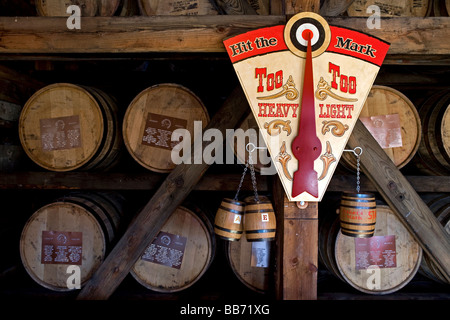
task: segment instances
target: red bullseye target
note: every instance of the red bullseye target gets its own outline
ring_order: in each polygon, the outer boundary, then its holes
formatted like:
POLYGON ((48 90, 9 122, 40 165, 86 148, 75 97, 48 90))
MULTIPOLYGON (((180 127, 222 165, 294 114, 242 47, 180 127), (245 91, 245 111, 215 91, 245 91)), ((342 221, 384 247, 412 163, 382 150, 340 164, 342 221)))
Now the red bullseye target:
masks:
POLYGON ((299 13, 289 20, 285 27, 284 34, 285 41, 291 52, 301 57, 306 57, 306 52, 308 40, 311 40, 312 53, 312 57, 316 57, 326 50, 330 42, 331 34, 328 24, 321 16, 313 13, 299 13))

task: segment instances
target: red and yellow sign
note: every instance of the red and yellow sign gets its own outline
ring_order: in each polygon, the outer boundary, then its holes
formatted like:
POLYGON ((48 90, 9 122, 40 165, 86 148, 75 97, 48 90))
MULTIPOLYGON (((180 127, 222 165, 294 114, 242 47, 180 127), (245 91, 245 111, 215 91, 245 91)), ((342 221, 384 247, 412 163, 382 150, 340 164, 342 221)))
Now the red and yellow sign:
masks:
POLYGON ((301 13, 292 17, 287 24, 259 29, 238 35, 224 40, 224 44, 268 148, 286 193, 290 201, 320 201, 323 196, 365 101, 388 50, 389 44, 373 36, 357 31, 337 26, 329 26, 321 16, 313 13, 301 13))

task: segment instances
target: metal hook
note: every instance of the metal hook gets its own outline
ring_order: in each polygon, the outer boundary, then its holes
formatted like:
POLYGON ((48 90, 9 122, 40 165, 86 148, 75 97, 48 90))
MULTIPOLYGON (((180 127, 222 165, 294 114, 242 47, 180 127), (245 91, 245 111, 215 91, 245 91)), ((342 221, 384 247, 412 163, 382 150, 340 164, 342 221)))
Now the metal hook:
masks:
POLYGON ((246 150, 251 153, 257 149, 267 149, 267 147, 257 147, 252 143, 248 143, 246 146, 246 150), (252 148, 250 151, 249 147, 253 147, 252 148))
POLYGON ((361 155, 363 151, 364 150, 360 147, 356 147, 353 149, 345 149, 342 151, 347 152, 353 152, 353 154, 357 157, 361 156, 361 155), (358 153, 355 151, 359 150, 359 153, 358 153))

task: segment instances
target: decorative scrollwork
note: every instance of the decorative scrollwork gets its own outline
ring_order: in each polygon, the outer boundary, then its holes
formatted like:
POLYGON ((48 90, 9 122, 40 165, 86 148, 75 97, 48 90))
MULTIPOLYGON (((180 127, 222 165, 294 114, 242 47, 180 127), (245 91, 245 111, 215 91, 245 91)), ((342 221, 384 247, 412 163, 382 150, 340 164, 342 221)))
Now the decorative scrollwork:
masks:
POLYGON ((328 95, 338 100, 343 101, 350 102, 354 102, 358 100, 359 99, 353 98, 348 98, 342 97, 336 94, 331 91, 331 86, 321 77, 318 83, 316 92, 315 93, 316 98, 320 100, 325 100, 328 96, 328 95))
POLYGON ((329 141, 327 141, 326 144, 326 151, 322 156, 321 154, 320 158, 323 162, 324 166, 323 171, 321 175, 318 179, 319 181, 326 177, 327 174, 330 166, 332 163, 336 161, 336 159, 334 155, 332 153, 331 145, 329 141))
POLYGON ((290 181, 292 181, 292 177, 288 171, 287 168, 287 163, 291 158, 291 157, 286 151, 285 141, 284 140, 280 149, 280 152, 276 158, 277 161, 281 163, 284 175, 290 181))
POLYGON ((286 120, 276 119, 269 122, 264 123, 264 128, 267 129, 267 133, 271 136, 274 136, 279 134, 282 130, 287 132, 288 137, 289 136, 291 132, 290 120, 286 120))
POLYGON ((323 121, 322 134, 324 135, 331 130, 331 132, 334 136, 339 137, 343 136, 345 132, 349 129, 349 127, 346 123, 345 125, 339 121, 337 120, 332 120, 328 121, 323 121), (332 127, 332 129, 329 128, 332 127))

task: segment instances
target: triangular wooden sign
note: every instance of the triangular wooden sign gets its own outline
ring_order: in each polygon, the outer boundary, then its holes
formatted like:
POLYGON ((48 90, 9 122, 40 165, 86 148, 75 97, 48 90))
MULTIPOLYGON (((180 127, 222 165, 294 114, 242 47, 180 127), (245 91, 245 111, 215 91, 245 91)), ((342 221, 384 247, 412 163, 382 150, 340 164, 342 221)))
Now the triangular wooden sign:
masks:
POLYGON ((360 113, 389 47, 388 43, 365 33, 337 26, 329 26, 325 19, 316 13, 304 12, 291 17, 287 24, 258 29, 225 39, 224 44, 263 136, 289 201, 321 201, 360 113))

